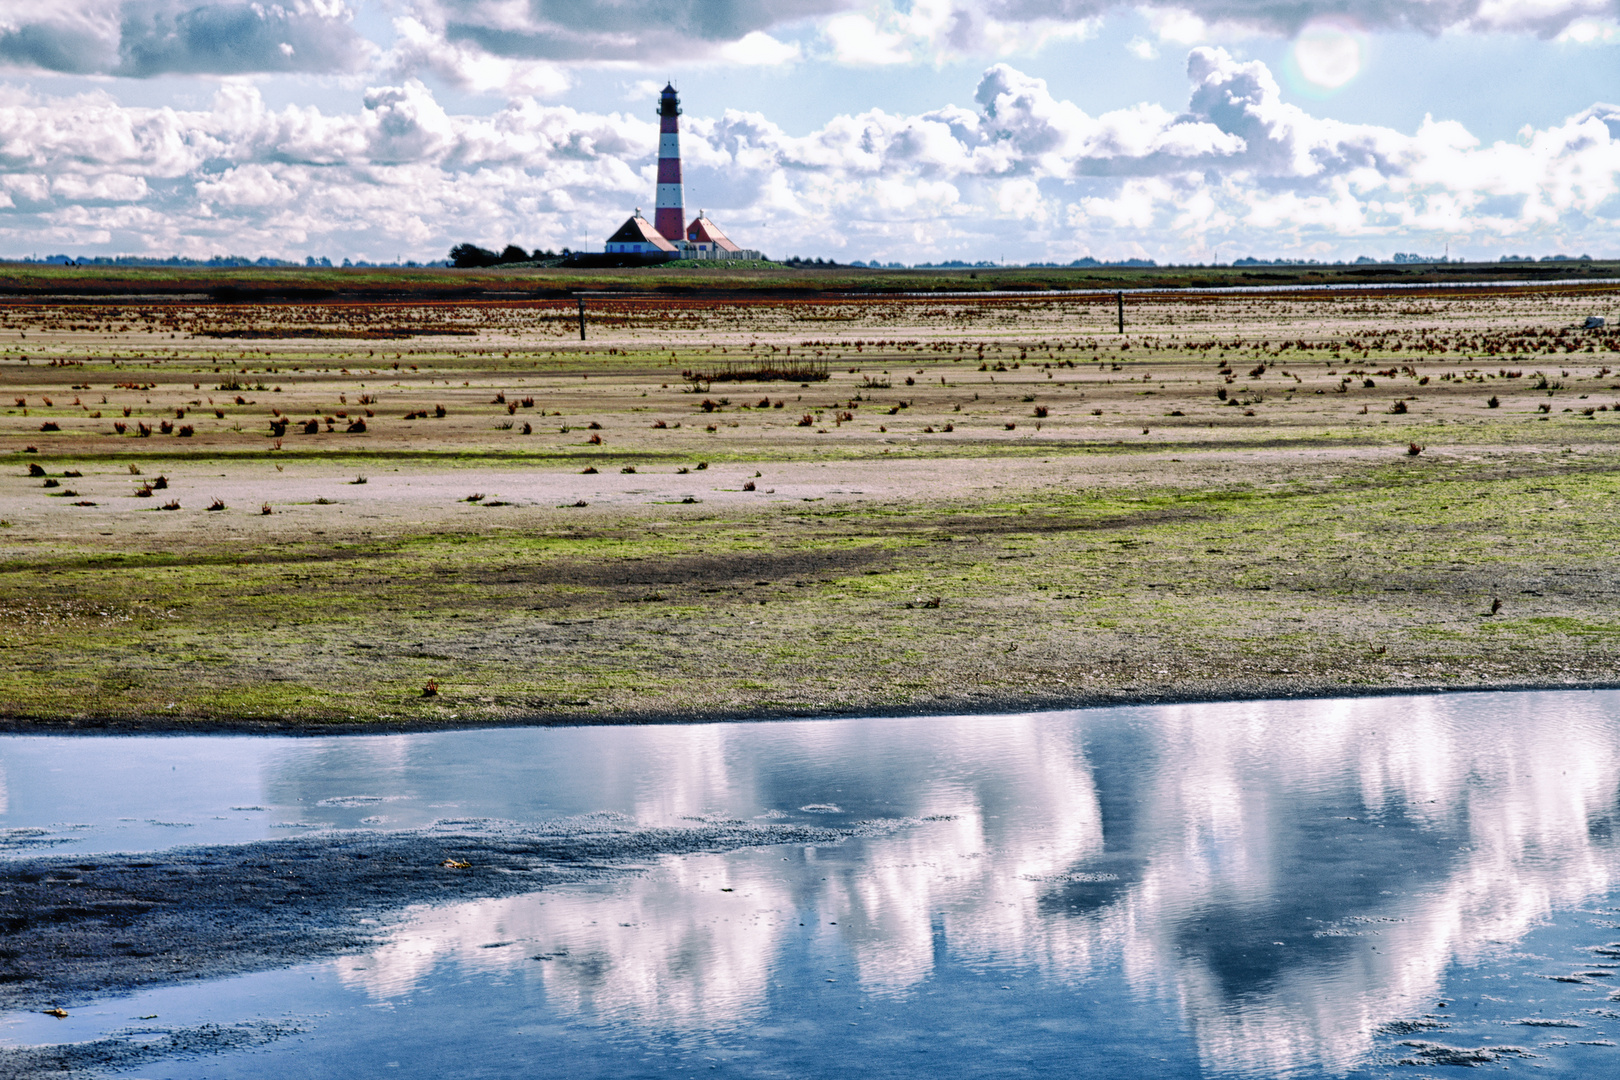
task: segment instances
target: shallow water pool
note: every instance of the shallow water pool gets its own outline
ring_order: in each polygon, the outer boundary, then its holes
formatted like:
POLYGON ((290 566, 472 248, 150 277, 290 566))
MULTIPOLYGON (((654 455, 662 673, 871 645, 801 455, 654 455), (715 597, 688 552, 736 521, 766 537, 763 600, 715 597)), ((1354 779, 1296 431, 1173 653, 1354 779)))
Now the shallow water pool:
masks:
POLYGON ((0 1041, 17 1047, 217 1024, 263 1024, 271 1036, 240 1050, 169 1054, 135 1074, 186 1077, 461 1075, 659 1076, 689 1070, 750 1077, 898 1075, 1364 1076, 1448 1063, 1578 1075, 1620 1075, 1620 891, 1614 827, 1620 811, 1620 692, 1541 692, 1127 708, 1021 715, 602 728, 518 729, 348 738, 0 738, 0 829, 10 858, 247 842, 331 830, 420 828, 448 818, 535 822, 602 814, 650 825, 705 820, 889 825, 846 841, 648 860, 641 872, 519 896, 411 910, 378 949, 298 967, 76 1004, 65 1020, 24 1012, 0 1017, 0 1041))

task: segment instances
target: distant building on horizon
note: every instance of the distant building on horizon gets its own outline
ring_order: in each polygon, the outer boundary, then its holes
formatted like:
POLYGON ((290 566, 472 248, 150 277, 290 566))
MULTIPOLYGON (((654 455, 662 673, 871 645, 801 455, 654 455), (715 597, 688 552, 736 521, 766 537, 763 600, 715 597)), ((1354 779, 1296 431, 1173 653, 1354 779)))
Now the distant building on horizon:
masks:
POLYGON ((609 255, 632 256, 650 261, 681 259, 762 259, 759 250, 739 248, 703 211, 687 226, 684 222, 684 194, 680 159, 678 118, 681 113, 678 95, 671 83, 666 85, 659 98, 660 136, 655 213, 654 222, 648 222, 638 209, 606 242, 604 252, 609 255))

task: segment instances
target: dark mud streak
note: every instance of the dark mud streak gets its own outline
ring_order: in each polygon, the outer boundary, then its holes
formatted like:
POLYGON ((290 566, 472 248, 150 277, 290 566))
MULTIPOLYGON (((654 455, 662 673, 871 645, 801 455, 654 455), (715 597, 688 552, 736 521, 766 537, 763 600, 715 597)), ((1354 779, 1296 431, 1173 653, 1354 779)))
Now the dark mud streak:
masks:
POLYGON ((845 549, 748 553, 714 556, 681 556, 642 560, 614 558, 586 562, 573 560, 526 564, 512 563, 495 570, 459 574, 463 579, 483 584, 530 585, 568 585, 602 587, 654 585, 691 585, 724 584, 761 579, 782 579, 821 574, 860 572, 880 562, 888 564, 894 561, 882 548, 872 545, 845 549))
POLYGON ((186 1027, 135 1027, 116 1032, 109 1037, 86 1042, 19 1047, 0 1047, 0 1080, 35 1080, 83 1078, 136 1068, 163 1060, 181 1059, 261 1047, 305 1029, 290 1023, 255 1022, 223 1025, 208 1024, 186 1027))
POLYGON ((720 823, 683 828, 638 828, 590 823, 483 830, 327 834, 238 845, 186 848, 156 854, 29 858, 0 862, 0 1010, 71 1006, 93 996, 126 993, 157 985, 271 969, 374 946, 405 906, 515 895, 560 883, 636 871, 631 860, 785 843, 834 843, 858 830, 720 823), (445 866, 448 859, 469 864, 464 868, 445 866))

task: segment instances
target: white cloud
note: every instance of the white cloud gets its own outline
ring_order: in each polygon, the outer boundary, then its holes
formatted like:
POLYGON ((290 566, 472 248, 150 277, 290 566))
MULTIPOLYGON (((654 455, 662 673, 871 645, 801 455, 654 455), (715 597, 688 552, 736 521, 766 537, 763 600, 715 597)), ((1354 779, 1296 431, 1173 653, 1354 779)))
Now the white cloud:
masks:
POLYGON ((793 63, 801 58, 802 50, 798 44, 780 41, 762 31, 752 31, 737 41, 723 46, 716 53, 723 61, 748 66, 779 66, 793 63))
POLYGON ((864 15, 840 15, 826 21, 823 27, 823 33, 831 48, 834 59, 839 63, 860 66, 889 65, 906 63, 913 59, 904 34, 881 30, 873 20, 864 15))
MULTIPOLYGON (((1203 257, 1216 244, 1224 254, 1354 254, 1439 248, 1490 256, 1578 238, 1596 255, 1620 250, 1620 106, 1598 105, 1512 141, 1485 144, 1456 121, 1428 118, 1414 133, 1325 119, 1284 101, 1266 65, 1203 46, 1188 54, 1189 97, 1179 111, 1148 102, 1094 116, 1008 64, 994 64, 981 77, 970 109, 948 106, 909 115, 876 110, 836 118, 799 137, 753 111, 683 117, 688 206, 708 208, 736 239, 778 254, 832 254, 912 261, 974 253, 1033 260, 1140 255, 1169 260, 1203 257)), ((592 114, 522 96, 487 116, 453 113, 419 80, 370 88, 354 112, 268 106, 251 84, 228 83, 205 109, 127 107, 100 92, 59 98, 0 87, 0 251, 32 251, 47 243, 82 252, 312 254, 438 257, 454 242, 595 247, 632 207, 650 202, 658 135, 650 110, 592 114)))
POLYGON ((394 19, 395 43, 383 65, 391 72, 404 78, 428 71, 452 85, 477 92, 499 92, 511 94, 553 96, 568 88, 570 80, 565 66, 549 61, 493 55, 471 43, 447 41, 442 28, 431 28, 412 15, 394 19))
POLYGON ((1031 178, 1018 178, 1005 181, 994 188, 994 197, 997 208, 1002 214, 1017 218, 1038 221, 1044 220, 1047 215, 1038 184, 1031 178))
POLYGON ((1620 44, 1620 22, 1613 19, 1583 19, 1570 23, 1555 39, 1561 42, 1582 45, 1611 45, 1620 44))
POLYGON ((1154 43, 1145 38, 1138 36, 1132 38, 1126 45, 1127 51, 1141 60, 1150 61, 1158 58, 1160 54, 1154 43))

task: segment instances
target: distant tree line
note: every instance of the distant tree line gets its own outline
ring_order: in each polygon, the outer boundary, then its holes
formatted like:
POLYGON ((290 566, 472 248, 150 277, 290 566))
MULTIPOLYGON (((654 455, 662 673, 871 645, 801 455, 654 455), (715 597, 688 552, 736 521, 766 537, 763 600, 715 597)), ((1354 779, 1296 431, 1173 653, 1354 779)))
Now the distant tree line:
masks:
MULTIPOLYGON (((509 244, 499 253, 468 243, 455 245, 450 251, 450 265, 460 268, 476 268, 557 258, 559 255, 549 250, 537 249, 531 253, 514 244, 509 244)), ((567 256, 570 250, 563 248, 560 256, 567 256)))

